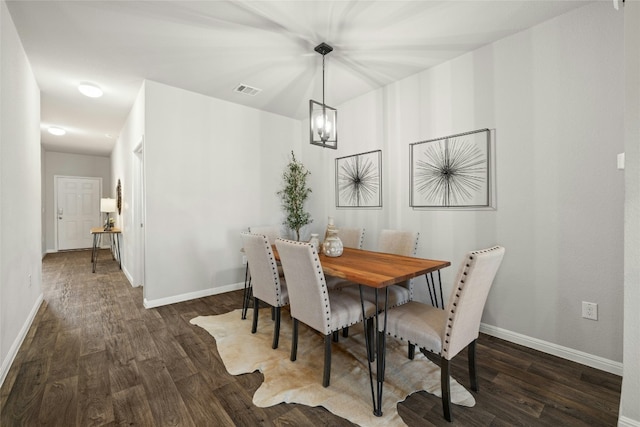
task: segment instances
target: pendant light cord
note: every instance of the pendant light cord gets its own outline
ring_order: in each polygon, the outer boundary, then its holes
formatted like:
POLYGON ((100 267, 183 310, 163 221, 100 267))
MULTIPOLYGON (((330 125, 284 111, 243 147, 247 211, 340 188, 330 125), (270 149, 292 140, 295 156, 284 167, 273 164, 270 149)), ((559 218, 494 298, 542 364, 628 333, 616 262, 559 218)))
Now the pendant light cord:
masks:
POLYGON ((326 117, 325 96, 325 54, 323 54, 322 57, 322 98, 323 114, 323 118, 326 122, 326 117))

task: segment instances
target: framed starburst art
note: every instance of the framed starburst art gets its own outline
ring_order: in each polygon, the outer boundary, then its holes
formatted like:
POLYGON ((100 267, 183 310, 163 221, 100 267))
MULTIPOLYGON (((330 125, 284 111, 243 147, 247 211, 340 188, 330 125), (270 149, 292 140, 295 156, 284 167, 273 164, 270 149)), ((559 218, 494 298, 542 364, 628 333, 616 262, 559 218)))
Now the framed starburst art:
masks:
POLYGON ((490 133, 488 129, 483 129, 470 132, 410 144, 410 175, 411 183, 410 206, 420 208, 463 208, 474 209, 491 207, 490 133))
POLYGON ((338 158, 336 160, 336 207, 351 208, 363 208, 382 207, 382 184, 381 177, 382 173, 381 169, 382 165, 382 150, 377 150, 364 153, 338 158))

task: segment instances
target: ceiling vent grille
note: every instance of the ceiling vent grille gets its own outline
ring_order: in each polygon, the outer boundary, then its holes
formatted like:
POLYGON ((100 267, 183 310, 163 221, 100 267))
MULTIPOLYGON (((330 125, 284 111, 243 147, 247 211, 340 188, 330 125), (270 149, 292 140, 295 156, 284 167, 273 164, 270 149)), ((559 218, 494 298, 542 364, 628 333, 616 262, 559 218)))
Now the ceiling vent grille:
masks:
POLYGON ((249 86, 245 84, 240 84, 234 88, 234 92, 245 94, 250 96, 254 96, 263 90, 253 87, 249 86))

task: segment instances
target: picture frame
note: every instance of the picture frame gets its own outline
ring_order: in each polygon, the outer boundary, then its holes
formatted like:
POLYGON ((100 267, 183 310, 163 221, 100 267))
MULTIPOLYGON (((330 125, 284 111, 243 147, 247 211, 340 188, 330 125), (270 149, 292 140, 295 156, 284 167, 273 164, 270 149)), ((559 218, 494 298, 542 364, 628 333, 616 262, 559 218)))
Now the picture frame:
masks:
POLYGON ((341 208, 378 208, 382 207, 382 150, 375 150, 358 154, 336 158, 336 207, 341 208))
POLYGON ((119 178, 117 183, 116 190, 116 196, 117 210, 119 215, 121 215, 122 209, 122 188, 120 179, 119 178))
POLYGON ((492 208, 492 198, 493 172, 490 132, 489 128, 472 131, 410 144, 410 206, 416 208, 478 209, 492 208))

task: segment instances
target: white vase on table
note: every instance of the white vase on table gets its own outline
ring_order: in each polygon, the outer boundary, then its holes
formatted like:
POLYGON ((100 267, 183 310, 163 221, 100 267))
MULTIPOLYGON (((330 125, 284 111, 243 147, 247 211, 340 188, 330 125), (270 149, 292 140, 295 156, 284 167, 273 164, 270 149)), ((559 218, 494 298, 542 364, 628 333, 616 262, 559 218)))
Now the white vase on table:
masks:
POLYGON ((327 236, 323 243, 323 252, 326 256, 333 257, 337 257, 343 254, 343 244, 338 235, 338 229, 330 225, 327 230, 327 236))
POLYGON ((320 244, 318 236, 320 236, 316 233, 311 233, 311 237, 309 241, 310 245, 311 243, 312 245, 316 251, 317 252, 319 253, 320 249, 320 244))

